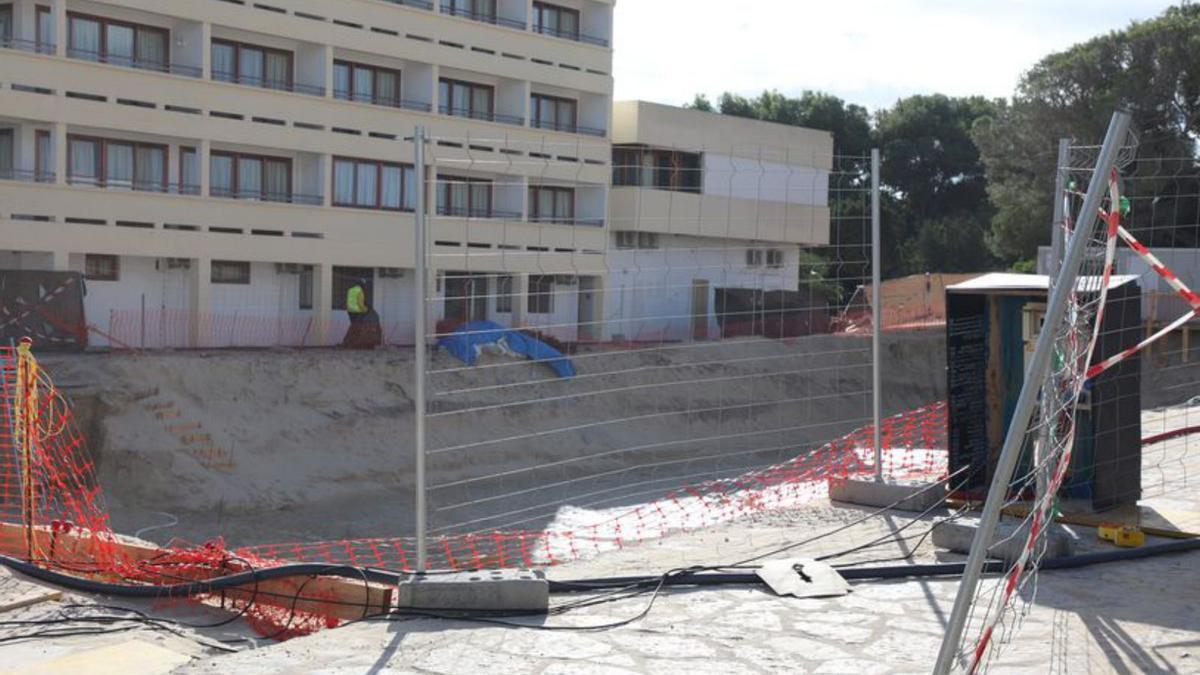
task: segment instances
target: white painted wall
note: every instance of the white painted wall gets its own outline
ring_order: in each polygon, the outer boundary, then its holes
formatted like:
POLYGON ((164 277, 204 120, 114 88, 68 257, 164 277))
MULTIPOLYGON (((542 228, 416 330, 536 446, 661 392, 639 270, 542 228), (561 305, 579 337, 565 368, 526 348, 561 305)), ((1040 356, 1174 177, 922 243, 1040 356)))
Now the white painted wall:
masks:
POLYGON ((828 192, 829 172, 804 166, 771 163, 706 152, 703 157, 704 167, 704 194, 765 201, 820 206, 828 206, 828 192))
POLYGON ((799 248, 782 244, 768 247, 744 241, 696 237, 659 235, 659 249, 616 250, 615 241, 608 254, 609 272, 605 306, 605 337, 645 341, 690 339, 692 334, 692 289, 695 281, 703 280, 709 283, 709 336, 718 336, 719 332, 715 312, 715 288, 752 288, 766 290, 797 290, 799 283, 799 248), (784 252, 783 264, 780 268, 746 267, 747 248, 777 248, 784 252))

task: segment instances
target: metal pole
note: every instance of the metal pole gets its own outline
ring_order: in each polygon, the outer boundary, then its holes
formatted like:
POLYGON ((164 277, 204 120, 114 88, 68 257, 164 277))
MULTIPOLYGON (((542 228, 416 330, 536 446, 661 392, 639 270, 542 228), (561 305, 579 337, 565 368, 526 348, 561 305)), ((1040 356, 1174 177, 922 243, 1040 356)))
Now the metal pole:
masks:
POLYGON ((872 404, 875 481, 883 483, 882 452, 882 377, 881 348, 883 326, 882 319, 881 223, 880 182, 880 171, 881 163, 880 152, 877 148, 871 150, 872 194, 872 323, 873 400, 872 404))
MULTIPOLYGON (((1069 168, 1071 148, 1071 139, 1062 137, 1059 141, 1055 180, 1053 211, 1051 253, 1047 273, 1051 277, 1057 277, 1061 268, 1065 242, 1064 221, 1066 216, 1063 197, 1069 175, 1069 168)), ((1046 492, 1049 480, 1048 469, 1042 466, 1046 450, 1049 444, 1049 426, 1043 428, 1034 447, 1034 465, 1036 473, 1036 500, 1040 501, 1046 492)))
POLYGON ((417 126, 414 133, 414 159, 416 179, 415 218, 415 245, 414 249, 415 265, 415 365, 414 417, 415 437, 415 487, 416 571, 421 572, 427 571, 427 517, 425 464, 426 428, 427 296, 426 189, 425 127, 417 126))
POLYGON ((1080 221, 1068 244, 1067 254, 1050 295, 1043 329, 1040 333, 1002 449, 980 521, 964 571, 934 671, 936 675, 946 675, 953 666, 989 546, 992 542, 1001 508, 1007 496, 1007 490, 1022 447, 1029 421, 1036 405, 1042 381, 1049 365, 1054 346, 1054 327, 1059 324, 1065 312, 1070 293, 1076 282, 1079 267, 1090 238, 1089 230, 1096 217, 1107 188, 1108 177, 1130 125, 1130 114, 1118 110, 1113 116, 1080 212, 1080 221))
POLYGON ((1046 273, 1053 277, 1057 276, 1060 268, 1064 249, 1064 234, 1063 221, 1065 216, 1063 194, 1067 186, 1071 148, 1071 139, 1062 137, 1059 141, 1057 163, 1055 177, 1055 187, 1053 209, 1052 236, 1051 257, 1046 273))

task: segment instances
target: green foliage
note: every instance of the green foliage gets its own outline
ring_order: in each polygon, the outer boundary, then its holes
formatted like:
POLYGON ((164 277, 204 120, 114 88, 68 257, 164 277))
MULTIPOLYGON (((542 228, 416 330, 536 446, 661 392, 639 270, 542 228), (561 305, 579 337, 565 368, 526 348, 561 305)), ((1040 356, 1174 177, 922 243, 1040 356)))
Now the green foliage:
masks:
MULTIPOLYGON (((1131 24, 1127 29, 1104 35, 1044 58, 1022 78, 1013 101, 975 129, 974 138, 981 150, 988 177, 990 199, 996 207, 989 244, 997 256, 1008 262, 1034 257, 1038 245, 1049 242, 1057 140, 1065 136, 1084 144, 1093 144, 1102 138, 1113 109, 1121 106, 1131 110, 1140 140, 1139 157, 1195 157, 1195 139, 1200 133, 1200 5, 1187 3, 1171 8, 1155 19, 1131 24)), ((1178 241, 1179 229, 1162 226, 1161 217, 1181 222, 1195 222, 1194 214, 1178 214, 1176 206, 1188 208, 1188 204, 1158 204, 1153 213, 1134 213, 1134 229, 1150 231, 1149 243, 1161 245, 1197 245, 1194 241, 1178 241)), ((1140 184, 1148 194, 1169 194, 1182 174, 1194 182, 1196 170, 1191 161, 1157 170, 1164 178, 1161 185, 1140 184)))
MULTIPOLYGON (((1180 158, 1155 165, 1161 180, 1139 176, 1138 189, 1158 197, 1150 208, 1133 208, 1129 223, 1149 244, 1171 246, 1200 246, 1197 229, 1173 226, 1200 221, 1200 161, 1196 160, 1196 139, 1200 139, 1200 5, 1185 1, 1158 16, 1047 56, 1024 75, 1012 101, 936 95, 906 97, 871 117, 866 109, 826 93, 807 91, 794 98, 772 90, 751 98, 725 92, 715 102, 700 94, 688 107, 730 115, 831 131, 838 155, 866 155, 873 146, 882 150, 883 272, 888 277, 924 272, 984 271, 1004 266, 1032 271, 1038 245, 1049 243, 1058 139, 1066 136, 1091 145, 1102 137, 1114 108, 1130 108, 1140 140, 1139 156, 1180 158)), ((850 281, 867 273, 869 231, 864 227, 868 206, 851 190, 834 190, 832 245, 820 253, 830 265, 829 274, 850 281)), ((842 184, 831 188, 861 187, 868 178, 865 162, 859 162, 842 184)))

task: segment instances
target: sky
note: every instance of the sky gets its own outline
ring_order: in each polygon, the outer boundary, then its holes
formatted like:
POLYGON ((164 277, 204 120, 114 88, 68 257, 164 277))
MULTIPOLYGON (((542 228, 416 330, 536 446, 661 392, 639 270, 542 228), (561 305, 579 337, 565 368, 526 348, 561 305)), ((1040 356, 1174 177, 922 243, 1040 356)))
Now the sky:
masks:
POLYGON ((794 96, 807 89, 826 91, 873 110, 891 105, 900 97, 916 94, 1011 96, 1022 73, 1046 55, 1100 34, 1125 27, 1132 21, 1154 17, 1174 3, 1165 0, 821 0, 618 0, 616 10, 614 75, 617 100, 640 99, 677 105, 689 102, 697 92, 715 98, 724 90, 751 96, 772 88, 794 96))

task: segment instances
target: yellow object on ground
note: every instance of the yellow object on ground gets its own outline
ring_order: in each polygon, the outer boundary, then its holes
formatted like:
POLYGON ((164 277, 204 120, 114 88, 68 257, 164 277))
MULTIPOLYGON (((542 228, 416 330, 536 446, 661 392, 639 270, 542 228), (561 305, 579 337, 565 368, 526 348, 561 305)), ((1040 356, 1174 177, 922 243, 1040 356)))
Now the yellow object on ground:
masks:
POLYGON ((1097 527, 1098 538, 1112 542, 1118 546, 1128 548, 1139 547, 1145 544, 1145 534, 1140 528, 1133 526, 1125 526, 1113 523, 1102 523, 1097 527))

